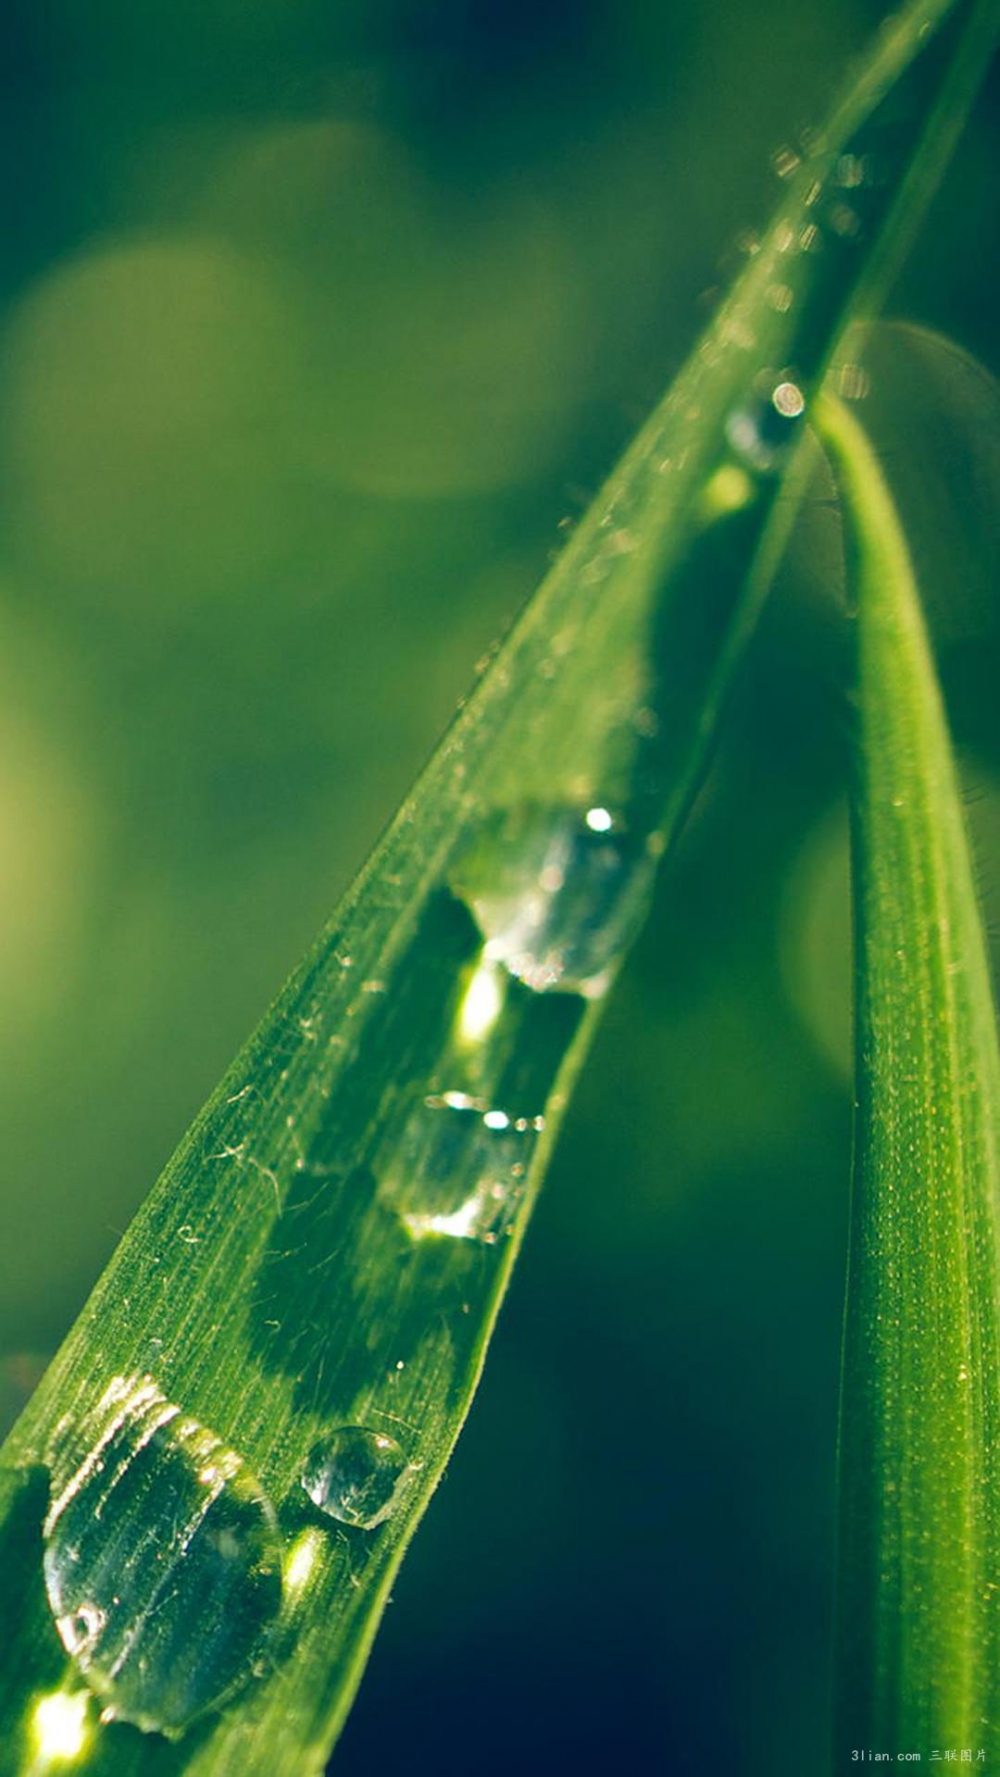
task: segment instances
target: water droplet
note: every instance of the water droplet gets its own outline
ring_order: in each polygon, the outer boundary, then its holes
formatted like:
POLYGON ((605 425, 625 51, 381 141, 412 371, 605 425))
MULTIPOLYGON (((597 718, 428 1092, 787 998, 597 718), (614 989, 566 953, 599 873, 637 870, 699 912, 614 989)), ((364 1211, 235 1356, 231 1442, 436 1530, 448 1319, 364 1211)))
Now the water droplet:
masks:
POLYGON ((757 397, 755 401, 734 411, 727 420, 726 433, 731 447, 744 463, 760 472, 769 472, 780 468, 797 436, 806 405, 804 395, 798 384, 790 378, 782 377, 777 380, 768 398, 757 397))
POLYGON ((845 239, 855 239, 860 235, 862 226, 860 216, 848 204, 836 204, 831 208, 828 219, 830 227, 840 236, 845 239))
POLYGON ((744 351, 753 350, 756 344, 756 335, 744 314, 736 312, 722 318, 719 325, 719 336, 727 344, 744 351))
POLYGON ((374 1529, 390 1516, 397 1502, 408 1464, 403 1450, 391 1436, 362 1426, 345 1426, 336 1430, 312 1451, 301 1479, 303 1488, 316 1507, 326 1515, 348 1525, 363 1529, 374 1529))
POLYGON ((854 189, 872 184, 874 173, 873 157, 869 155, 858 155, 847 153, 840 156, 837 162, 835 172, 836 183, 844 189, 854 189))
POLYGON ((837 376, 838 391, 842 399, 853 401, 864 399, 870 391, 870 377, 866 367, 856 363, 844 363, 839 369, 837 376))
POLYGON ((628 830, 611 809, 595 803, 580 810, 564 808, 551 811, 534 804, 506 814, 457 873, 456 888, 467 901, 485 940, 484 956, 536 991, 575 990, 591 997, 603 991, 609 969, 634 935, 646 909, 655 864, 646 841, 628 830))
POLYGON ((776 312, 783 313, 788 311, 792 306, 794 299, 794 293, 789 285, 781 283, 776 283, 769 286, 766 291, 766 298, 769 304, 776 312))
POLYGON ((797 384, 791 381, 782 381, 775 388, 772 395, 773 406, 781 417, 788 419, 799 418, 805 411, 805 397, 797 384))
POLYGON ((493 1245, 510 1230, 524 1192, 527 1167, 544 1124, 543 1115, 521 1116, 460 1091, 429 1096, 410 1116, 380 1178, 380 1196, 397 1212, 414 1241, 434 1236, 493 1245), (456 1200, 455 1180, 462 1181, 463 1196, 456 1200))
POLYGON ((112 1716, 173 1738, 249 1678, 264 1635, 276 1617, 281 1601, 281 1551, 272 1506, 240 1457, 211 1432, 166 1399, 149 1377, 118 1377, 90 1412, 59 1427, 49 1459, 53 1492, 45 1523, 44 1580, 62 1643, 112 1716))
MULTIPOLYGON (((631 553, 637 548, 637 539, 634 534, 622 526, 613 531, 609 539, 608 546, 611 552, 618 555, 626 555, 631 553)), ((688 417, 696 420, 699 416, 699 410, 695 409, 689 412, 688 417)))
POLYGON ((775 151, 772 157, 772 165, 779 178, 788 178, 797 170, 801 163, 801 155, 789 146, 785 145, 775 151))

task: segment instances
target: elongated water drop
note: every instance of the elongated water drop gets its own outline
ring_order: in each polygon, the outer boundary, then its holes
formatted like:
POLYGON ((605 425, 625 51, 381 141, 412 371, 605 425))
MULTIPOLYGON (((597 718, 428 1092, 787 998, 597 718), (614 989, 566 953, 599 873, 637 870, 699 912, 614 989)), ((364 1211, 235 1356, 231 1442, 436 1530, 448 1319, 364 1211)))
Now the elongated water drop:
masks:
POLYGON ((584 807, 549 810, 535 804, 502 814, 483 836, 477 848, 456 870, 454 886, 467 902, 485 939, 484 954, 535 991, 570 990, 593 996, 601 991, 609 968, 632 940, 646 910, 656 862, 647 839, 629 831, 614 811, 598 803, 584 807))
POLYGON ((528 1167, 544 1123, 544 1115, 519 1115, 460 1090, 430 1095, 415 1107, 384 1165, 380 1186, 382 1200, 396 1210, 413 1239, 437 1236, 494 1244, 511 1228, 526 1187, 528 1167), (456 1180, 461 1188, 456 1198, 456 1180))
POLYGON ((62 1642, 109 1715, 173 1738, 247 1679, 281 1601, 281 1551, 272 1506, 237 1452, 163 1396, 149 1377, 115 1378, 93 1411, 59 1428, 49 1463, 53 1490, 44 1528, 43 1578, 62 1642))
POLYGON ((400 1445, 390 1435, 361 1426, 344 1426, 336 1430, 312 1451, 302 1476, 302 1486, 316 1507, 326 1515, 346 1524, 366 1530, 375 1528, 389 1517, 393 1511, 408 1464, 400 1445))

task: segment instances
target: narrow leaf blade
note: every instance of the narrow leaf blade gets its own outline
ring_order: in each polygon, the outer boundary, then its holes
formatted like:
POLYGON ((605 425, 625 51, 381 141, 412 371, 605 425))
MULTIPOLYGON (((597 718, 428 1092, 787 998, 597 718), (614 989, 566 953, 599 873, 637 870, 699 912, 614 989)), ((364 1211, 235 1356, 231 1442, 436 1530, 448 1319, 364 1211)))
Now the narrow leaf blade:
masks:
POLYGON ((842 1425, 837 1769, 856 1747, 880 1745, 929 1757, 932 1749, 984 1749, 988 1765, 1000 1756, 998 1597, 1000 1593, 1000 1333, 997 1207, 1000 1182, 1000 1062, 988 964, 950 742, 908 553, 876 456, 857 424, 842 408, 824 400, 819 423, 841 484, 857 610, 857 715, 854 796, 858 1115, 845 1338, 842 1425))

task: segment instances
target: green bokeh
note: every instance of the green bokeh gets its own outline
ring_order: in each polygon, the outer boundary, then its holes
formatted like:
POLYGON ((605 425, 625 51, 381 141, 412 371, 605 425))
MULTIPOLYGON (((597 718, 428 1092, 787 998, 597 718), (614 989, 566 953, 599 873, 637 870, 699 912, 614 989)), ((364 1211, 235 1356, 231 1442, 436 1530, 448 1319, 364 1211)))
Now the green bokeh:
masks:
MULTIPOLYGON (((62 1334, 183 1128, 363 857, 468 685, 476 662, 536 583, 560 534, 685 353, 773 193, 769 155, 821 112, 845 62, 880 16, 871 3, 553 1, 533 9, 403 0, 183 0, 158 12, 120 0, 8 0, 0 30, 4 164, 0 333, 0 1112, 4 1137, 0 1408, 15 1400, 62 1334)), ((467 1433, 409 1560, 335 1765, 339 1773, 739 1772, 741 1777, 802 1777, 824 1759, 837 1359, 849 1148, 843 801, 847 734, 835 519, 820 483, 730 711, 724 743, 638 953, 617 993, 544 1194, 467 1433)), ((922 340, 885 338, 874 355, 869 410, 926 564, 956 733, 965 750, 988 908, 1000 879, 997 545, 984 518, 1000 479, 993 389, 922 340)), ((978 111, 891 307, 999 365, 996 90, 978 111)))

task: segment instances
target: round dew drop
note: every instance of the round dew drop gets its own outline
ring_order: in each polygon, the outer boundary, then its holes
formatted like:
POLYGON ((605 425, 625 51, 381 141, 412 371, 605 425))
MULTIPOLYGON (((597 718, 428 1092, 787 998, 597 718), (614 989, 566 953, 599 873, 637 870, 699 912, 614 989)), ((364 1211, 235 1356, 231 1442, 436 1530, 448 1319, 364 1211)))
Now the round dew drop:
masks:
POLYGON ((43 1570, 47 1594, 61 1641, 105 1709, 105 1716, 174 1738, 247 1681, 281 1603, 281 1551, 273 1507, 239 1455, 212 1432, 168 1401, 148 1377, 118 1377, 90 1412, 59 1428, 50 1456, 51 1502, 44 1526, 43 1570))
POLYGON ((389 1435, 360 1426, 345 1426, 338 1429, 312 1450, 301 1479, 301 1484, 313 1504, 327 1516, 360 1529, 373 1529, 390 1516, 397 1502, 402 1480, 408 1466, 406 1456, 397 1442, 389 1435))

